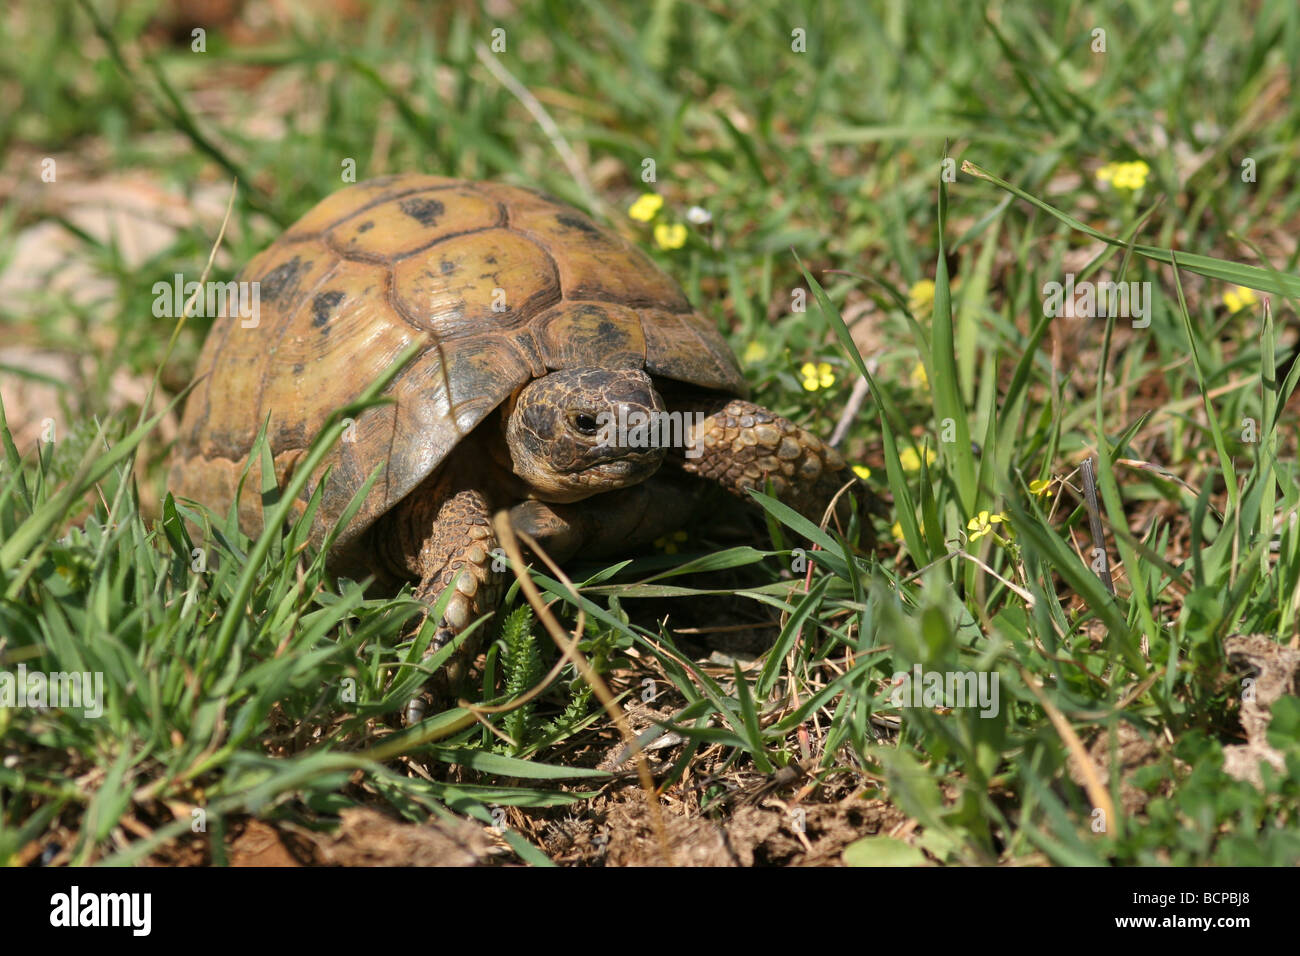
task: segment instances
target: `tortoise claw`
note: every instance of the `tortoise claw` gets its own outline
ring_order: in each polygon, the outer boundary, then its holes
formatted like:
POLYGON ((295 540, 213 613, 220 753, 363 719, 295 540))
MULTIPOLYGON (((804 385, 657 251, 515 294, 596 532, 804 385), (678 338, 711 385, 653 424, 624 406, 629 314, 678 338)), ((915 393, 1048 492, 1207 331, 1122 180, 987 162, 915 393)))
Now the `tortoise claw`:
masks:
POLYGON ((422 721, 427 714, 428 702, 424 694, 411 698, 403 713, 404 725, 412 726, 422 721))
MULTIPOLYGON (((424 719, 437 697, 434 687, 439 687, 447 681, 447 674, 433 674, 426 683, 424 692, 409 700, 403 712, 404 724, 410 727, 424 719)), ((444 620, 432 639, 423 659, 428 659, 453 641, 457 632, 444 620)), ((455 669, 453 665, 445 665, 451 669, 455 669)))
POLYGON ((454 640, 455 632, 445 620, 435 633, 435 634, 426 653, 426 657, 436 653, 441 650, 454 640))

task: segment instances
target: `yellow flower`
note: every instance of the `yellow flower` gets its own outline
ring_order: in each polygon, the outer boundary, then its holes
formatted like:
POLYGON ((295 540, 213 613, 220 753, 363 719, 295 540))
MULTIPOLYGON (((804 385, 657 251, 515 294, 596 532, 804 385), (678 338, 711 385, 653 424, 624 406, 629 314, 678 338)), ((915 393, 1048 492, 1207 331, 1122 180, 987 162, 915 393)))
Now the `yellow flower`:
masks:
POLYGON ((660 223, 654 227, 654 238, 659 247, 666 250, 673 250, 682 248, 686 242, 688 233, 686 227, 679 223, 670 224, 660 223))
POLYGON ((748 343, 743 354, 743 361, 747 363, 753 363, 760 362, 768 356, 768 349, 760 342, 755 340, 748 343))
POLYGON ((1242 286, 1234 286, 1223 294, 1222 300, 1232 314, 1259 301, 1253 289, 1242 286))
MULTIPOLYGON (((905 471, 918 471, 922 468, 920 456, 915 449, 909 446, 904 448, 899 455, 899 461, 905 471)), ((932 448, 926 448, 926 465, 933 464, 937 457, 937 453, 932 448)))
POLYGON ((911 380, 912 384, 921 389, 929 389, 929 383, 928 376, 923 362, 918 362, 913 369, 911 375, 911 380))
POLYGON ((994 533, 994 537, 1000 539, 994 532, 994 525, 1006 522, 1006 517, 999 513, 991 513, 987 510, 983 510, 975 517, 968 521, 969 540, 973 542, 987 534, 994 533))
POLYGON ((870 478, 872 472, 869 467, 862 465, 854 465, 852 468, 853 472, 861 479, 865 481, 870 478))
POLYGON ((678 552, 678 544, 687 540, 688 536, 687 532, 683 530, 678 530, 669 535, 664 536, 659 538, 654 541, 654 546, 668 554, 674 554, 678 552))
POLYGON ((1116 188, 1125 189, 1136 191, 1142 189, 1150 172, 1149 166, 1142 160, 1126 164, 1125 168, 1118 171, 1112 182, 1116 188))
POLYGON ((909 309, 914 313, 927 312, 932 310, 935 296, 935 281, 928 279, 921 279, 909 288, 908 303, 909 309))
POLYGON ((1104 165, 1096 172, 1096 177, 1099 181, 1109 183, 1113 188, 1136 191, 1143 187, 1150 172, 1150 167, 1144 161, 1138 160, 1131 162, 1112 162, 1104 165))
POLYGON ((1053 482, 1051 479, 1040 479, 1029 482, 1029 491, 1034 495, 1045 498, 1050 498, 1055 494, 1051 487, 1053 482))
POLYGON ((640 196, 629 209, 628 214, 631 218, 643 222, 648 222, 654 218, 663 206, 663 198, 656 194, 648 193, 640 196))
POLYGON ((901 542, 905 539, 901 525, 901 522, 895 522, 891 527, 890 532, 892 537, 897 541, 901 542))
POLYGON ((803 387, 809 391, 816 391, 822 388, 829 388, 834 384, 835 378, 831 365, 824 362, 815 364, 811 362, 806 362, 801 366, 800 371, 803 381, 803 387))

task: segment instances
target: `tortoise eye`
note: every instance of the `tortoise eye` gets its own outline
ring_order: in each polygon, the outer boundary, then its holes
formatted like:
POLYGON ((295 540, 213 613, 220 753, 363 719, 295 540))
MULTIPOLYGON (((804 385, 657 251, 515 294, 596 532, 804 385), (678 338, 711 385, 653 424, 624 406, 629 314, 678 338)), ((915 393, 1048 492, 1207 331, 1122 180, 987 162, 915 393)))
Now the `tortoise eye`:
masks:
POLYGON ((570 418, 572 425, 582 434, 588 436, 594 436, 597 432, 597 423, 594 417, 588 414, 582 413, 574 413, 570 418))

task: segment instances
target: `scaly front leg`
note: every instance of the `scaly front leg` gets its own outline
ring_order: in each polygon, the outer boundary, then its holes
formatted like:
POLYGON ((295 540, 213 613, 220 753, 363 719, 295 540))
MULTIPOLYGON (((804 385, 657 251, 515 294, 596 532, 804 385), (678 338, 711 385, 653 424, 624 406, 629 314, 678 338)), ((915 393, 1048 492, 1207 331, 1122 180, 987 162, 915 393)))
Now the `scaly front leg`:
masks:
POLYGON ((856 486, 840 498, 842 516, 847 514, 848 494, 857 494, 871 507, 875 503, 836 450, 792 422, 746 400, 723 400, 695 404, 693 410, 705 415, 691 430, 691 441, 681 465, 685 471, 717 483, 739 497, 748 498, 747 490, 764 491, 770 480, 774 496, 814 522, 820 522, 829 503, 846 483, 856 486))
MULTIPOLYGON (((388 546, 396 549, 395 563, 420 579, 414 595, 430 609, 447 590, 452 592, 426 656, 430 656, 448 644, 484 612, 496 606, 501 593, 502 575, 492 570, 492 552, 496 545, 487 498, 475 489, 463 489, 446 495, 417 493, 401 505, 389 526, 395 538, 388 546)), ((421 720, 431 702, 445 699, 463 676, 476 649, 477 639, 470 639, 443 671, 431 677, 424 694, 410 701, 405 714, 408 724, 421 720)))

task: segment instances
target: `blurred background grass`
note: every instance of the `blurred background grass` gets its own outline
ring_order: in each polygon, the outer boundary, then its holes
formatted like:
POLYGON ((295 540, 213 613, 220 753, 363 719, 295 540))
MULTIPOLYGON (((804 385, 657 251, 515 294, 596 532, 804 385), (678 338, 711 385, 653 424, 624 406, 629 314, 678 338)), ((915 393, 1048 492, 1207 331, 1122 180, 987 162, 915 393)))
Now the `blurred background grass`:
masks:
MULTIPOLYGON (((161 366, 164 398, 185 386, 210 319, 190 319, 165 363, 173 321, 153 317, 154 282, 198 277, 222 221, 233 177, 240 184, 212 278, 228 279, 286 225, 347 180, 413 170, 537 186, 580 206, 649 249, 729 336, 761 401, 828 435, 858 375, 799 269, 817 278, 905 427, 894 436, 916 504, 907 548, 903 515, 879 553, 902 603, 884 619, 922 635, 926 608, 943 608, 953 654, 986 650, 971 634, 1001 635, 1031 672, 1050 672, 1032 646, 1072 632, 1071 713, 1081 727, 1109 726, 1121 708, 1158 743, 1165 776, 1176 777, 1169 727, 1231 735, 1236 704, 1224 686, 1221 636, 1238 627, 1292 636, 1300 554, 1292 531, 1274 561, 1254 548, 1294 518, 1295 413, 1284 406, 1267 462, 1239 434, 1242 420, 1267 421, 1272 365, 1295 341, 1293 302, 1274 298, 1275 343, 1264 332, 1258 295, 1183 272, 1184 311, 1171 270, 1135 257, 1123 275, 1156 288, 1150 329, 1079 320, 1054 322, 1036 339, 1045 283, 1094 266, 1101 244, 964 173, 950 177, 943 265, 953 279, 952 382, 990 481, 978 489, 946 455, 922 476, 921 459, 940 429, 930 314, 948 289, 938 270, 937 187, 945 156, 973 162, 1109 236, 1140 226, 1139 242, 1295 272, 1300 11, 1294 3, 936 3, 446 3, 262 0, 196 3, 23 0, 0 21, 0 374, 9 373, 5 404, 18 451, 28 454, 51 419, 63 445, 47 464, 52 483, 69 479, 103 419, 126 431, 161 366), (960 543, 975 512, 1003 507, 1003 474, 1058 482, 1104 438, 1107 458, 1160 467, 1117 466, 1107 514, 1168 565, 1134 560, 1119 582, 1127 654, 1143 645, 1164 676, 1153 686, 1117 678, 1118 649, 1097 650, 1085 630, 1098 608, 1072 602, 1046 555, 1089 554, 1085 514, 1066 493, 1014 517, 1060 544, 1059 554, 1031 532, 1022 555, 984 542, 983 559, 1041 599, 1032 615, 970 564, 940 572, 961 594, 942 597, 905 576, 960 543), (1105 172, 1115 162, 1142 162, 1139 188, 1124 188, 1105 172), (627 214, 645 192, 665 200, 650 223, 627 214), (1228 492, 1233 476, 1258 490, 1243 516, 1228 492), (1203 411, 1207 392, 1227 439, 1203 411), (1016 404, 1002 407, 1020 366, 1016 404)), ((971 803, 915 800, 906 812, 942 839, 925 847, 934 858, 984 862, 1043 851, 1053 861, 1285 860, 1295 842, 1252 843, 1265 818, 1295 820, 1296 771, 1265 801, 1245 789, 1199 821, 1212 830, 1232 822, 1237 841, 1200 837, 1175 851, 1187 806, 1099 851, 1080 842, 1089 806, 1030 692, 994 740, 954 743, 923 722, 911 744, 935 784, 980 765, 971 803)), ((842 602, 813 613, 833 631, 850 611, 861 650, 883 643, 863 582, 844 566, 830 570, 842 602)), ((842 447, 884 492, 887 447, 870 401, 842 447)), ((156 518, 170 421, 166 415, 140 452, 141 510, 156 518)), ((10 589, 4 619, 16 645, 39 633, 40 603, 22 585, 10 589)), ((62 810, 9 780, 6 825, 29 824, 11 849, 29 845, 35 808, 62 810)), ((854 696, 836 703, 831 726, 866 754, 870 735, 854 696)), ((898 787, 920 770, 862 760, 898 787)), ((762 767, 765 747, 786 754, 780 735, 739 747, 762 767)), ((82 860, 100 852, 106 829, 77 843, 82 860)), ((324 806, 337 766, 310 784, 324 806)), ((1202 809, 1209 782, 1187 799, 1202 809)), ((1099 275, 1120 278, 1117 256, 1099 275)))
MULTIPOLYGON (((771 337, 799 281, 790 248, 813 266, 866 271, 905 287, 932 273, 934 180, 943 151, 971 160, 1101 226, 1116 226, 1129 210, 1093 174, 1109 161, 1144 158, 1152 167, 1143 199, 1164 198, 1143 235, 1154 244, 1249 258, 1246 236, 1282 270, 1295 264, 1295 113, 1288 94, 1294 84, 1297 13, 1289 3, 1251 3, 1252 15, 1229 15, 1225 4, 992 4, 955 13, 944 3, 886 4, 568 4, 234 3, 19 3, 1 27, 0 77, 8 107, 0 117, 6 250, 31 222, 66 216, 58 188, 132 174, 194 213, 184 227, 130 255, 100 229, 87 254, 116 284, 115 297, 91 319, 60 294, 44 301, 74 315, 36 323, 11 295, 2 303, 6 325, 37 324, 42 337, 73 345, 95 330, 109 366, 152 372, 171 328, 141 319, 153 297, 144 275, 190 272, 211 243, 232 174, 242 183, 219 270, 227 276, 322 196, 341 186, 346 162, 359 178, 411 170, 531 184, 618 220, 639 193, 653 190, 668 199, 663 219, 680 223, 690 205, 714 215, 708 234, 692 229, 685 249, 660 254, 700 305, 728 323, 742 342, 771 337), (474 46, 495 41, 506 48, 494 56, 552 117, 591 185, 577 183, 535 118, 477 59, 474 46), (58 185, 38 178, 46 156, 58 162, 58 185), (1257 182, 1241 182, 1240 162, 1258 163, 1257 182), (654 162, 655 183, 639 179, 647 159, 654 162), (1095 30, 1104 30, 1105 53, 1093 52, 1095 30), (193 52, 194 29, 203 30, 204 53, 193 52)), ((1058 228, 1032 238, 1013 220, 988 273, 1017 309, 1079 239, 1058 228)), ((954 204, 954 239, 1004 198, 962 178, 954 204)), ((798 358, 812 357, 818 330, 788 321, 798 358)), ((205 328, 201 320, 187 328, 178 369, 193 357, 205 328)), ((827 279, 841 302, 860 282, 827 279)), ((972 251, 958 240, 948 250, 954 258, 972 251)))

